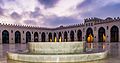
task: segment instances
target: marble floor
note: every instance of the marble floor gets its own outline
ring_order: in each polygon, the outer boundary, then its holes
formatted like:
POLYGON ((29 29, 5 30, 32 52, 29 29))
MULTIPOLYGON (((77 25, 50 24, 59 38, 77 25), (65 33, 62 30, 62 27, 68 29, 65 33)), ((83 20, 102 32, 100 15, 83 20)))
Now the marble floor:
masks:
MULTIPOLYGON (((120 43, 118 42, 112 43, 114 42, 110 43, 106 43, 102 44, 104 43, 100 44, 102 43, 98 44, 94 43, 96 44, 92 44, 92 48, 91 46, 88 46, 91 44, 87 44, 87 47, 88 49, 93 48, 95 52, 96 51, 99 52, 99 50, 104 49, 104 50, 108 50, 109 52, 108 57, 104 59, 95 61, 83 62, 77 62, 80 63, 120 63, 120 43)), ((24 62, 9 60, 7 60, 6 55, 6 53, 10 51, 11 52, 18 51, 27 50, 27 44, 0 44, 0 63, 30 63, 28 62, 24 62)))

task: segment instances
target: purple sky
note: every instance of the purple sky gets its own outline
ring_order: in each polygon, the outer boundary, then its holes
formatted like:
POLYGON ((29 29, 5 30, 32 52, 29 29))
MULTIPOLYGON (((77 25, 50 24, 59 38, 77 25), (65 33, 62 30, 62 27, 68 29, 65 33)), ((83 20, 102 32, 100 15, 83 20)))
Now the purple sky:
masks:
POLYGON ((85 18, 96 17, 105 19, 107 17, 119 17, 120 15, 120 0, 0 0, 0 23, 16 24, 23 25, 39 26, 44 27, 56 27, 61 25, 65 25, 76 24, 83 23, 83 22, 85 18))

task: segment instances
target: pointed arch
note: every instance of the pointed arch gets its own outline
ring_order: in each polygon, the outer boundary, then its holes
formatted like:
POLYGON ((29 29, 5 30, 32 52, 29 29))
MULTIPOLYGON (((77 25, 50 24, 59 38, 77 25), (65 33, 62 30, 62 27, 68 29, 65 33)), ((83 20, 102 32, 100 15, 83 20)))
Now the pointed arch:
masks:
POLYGON ((83 31, 79 30, 77 32, 77 37, 78 41, 82 41, 82 32, 83 31))
POLYGON ((64 35, 64 41, 67 42, 68 40, 67 36, 67 32, 65 30, 64 35))
POLYGON ((118 42, 119 40, 119 28, 118 27, 114 25, 114 26, 111 27, 110 32, 110 41, 113 42, 118 42))
POLYGON ((57 39, 56 39, 55 38, 57 38, 56 34, 54 31, 54 42, 55 42, 55 39, 57 41, 57 39))
POLYGON ((21 43, 21 33, 18 31, 16 31, 15 34, 15 43, 21 43))
POLYGON ((71 41, 74 41, 74 31, 72 30, 71 29, 70 36, 71 41))
POLYGON ((39 40, 38 32, 35 32, 34 35, 34 42, 38 42, 39 40))
POLYGON ((58 41, 60 38, 60 36, 62 41, 62 33, 60 31, 58 35, 58 41))
POLYGON ((31 42, 31 34, 28 30, 26 33, 26 43, 31 42))
POLYGON ((50 32, 48 36, 49 38, 48 37, 49 43, 52 39, 52 33, 50 32))
POLYGON ((102 27, 100 27, 98 31, 98 42, 105 42, 104 37, 105 36, 106 38, 105 29, 102 27))
POLYGON ((2 43, 4 44, 5 43, 9 43, 9 32, 6 30, 5 29, 2 33, 2 43))
POLYGON ((45 42, 45 37, 46 39, 45 32, 42 32, 41 37, 41 42, 45 42))
POLYGON ((93 37, 94 37, 92 28, 89 27, 86 31, 86 40, 87 42, 92 42, 93 41, 93 37), (92 36, 92 38, 90 38, 90 41, 88 41, 89 36, 92 36))

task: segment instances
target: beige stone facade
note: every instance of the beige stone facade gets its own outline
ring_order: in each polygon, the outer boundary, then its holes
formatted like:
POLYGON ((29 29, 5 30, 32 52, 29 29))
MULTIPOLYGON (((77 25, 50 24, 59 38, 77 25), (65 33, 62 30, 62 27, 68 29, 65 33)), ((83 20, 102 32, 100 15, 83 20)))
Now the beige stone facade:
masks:
POLYGON ((95 18, 93 18, 85 19, 84 22, 85 23, 72 25, 64 26, 64 25, 59 27, 53 28, 44 28, 40 27, 24 26, 17 25, 5 24, 0 24, 0 43, 19 43, 36 42, 46 42, 51 41, 48 39, 52 39, 50 40, 55 41, 55 35, 58 42, 60 38, 60 36, 62 41, 87 41, 88 36, 91 34, 93 38, 93 42, 119 42, 120 40, 120 31, 119 33, 120 29, 120 19, 119 17, 115 18, 111 18, 109 17, 105 19, 95 18), (105 40, 104 41, 103 36, 105 36, 105 40), (30 32, 28 35, 27 32, 30 32))

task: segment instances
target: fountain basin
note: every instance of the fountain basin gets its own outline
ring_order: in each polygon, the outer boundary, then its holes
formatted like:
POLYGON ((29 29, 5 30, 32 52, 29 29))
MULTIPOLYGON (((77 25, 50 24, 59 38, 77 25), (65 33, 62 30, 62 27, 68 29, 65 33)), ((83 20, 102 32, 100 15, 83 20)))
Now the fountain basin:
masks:
POLYGON ((34 53, 47 54, 65 54, 78 53, 82 53, 84 48, 84 43, 86 42, 82 41, 80 42, 29 42, 28 48, 30 52, 30 53, 34 53))
POLYGON ((97 60, 106 58, 107 56, 108 51, 104 51, 104 52, 93 53, 87 54, 74 54, 60 55, 40 55, 36 54, 36 55, 29 54, 25 54, 11 53, 9 52, 7 56, 9 60, 25 61, 26 62, 75 62, 88 61, 97 60))
POLYGON ((84 46, 85 48, 84 43, 86 42, 55 42, 57 43, 51 42, 30 42, 28 46, 29 50, 28 51, 14 52, 8 52, 7 54, 7 58, 10 60, 22 61, 29 62, 34 62, 32 63, 37 62, 74 62, 89 61, 103 59, 107 57, 108 51, 103 50, 98 52, 85 52, 84 49, 85 49, 84 46))

